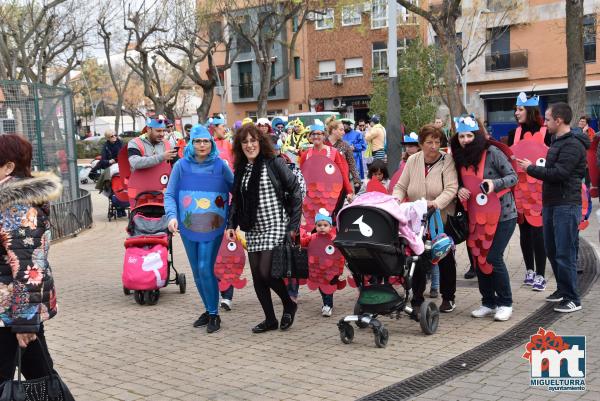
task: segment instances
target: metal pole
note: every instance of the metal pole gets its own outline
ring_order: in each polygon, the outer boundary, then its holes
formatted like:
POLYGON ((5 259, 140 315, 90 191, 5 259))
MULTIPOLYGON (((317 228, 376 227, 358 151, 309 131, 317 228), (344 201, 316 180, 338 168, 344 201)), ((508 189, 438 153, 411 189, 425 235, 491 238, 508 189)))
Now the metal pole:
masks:
POLYGON ((388 41, 387 50, 388 72, 388 84, 386 126, 387 158, 387 167, 390 174, 394 174, 399 165, 401 157, 401 132, 400 127, 401 119, 400 96, 398 85, 398 75, 397 34, 397 5, 396 0, 388 0, 387 8, 388 14, 388 41))

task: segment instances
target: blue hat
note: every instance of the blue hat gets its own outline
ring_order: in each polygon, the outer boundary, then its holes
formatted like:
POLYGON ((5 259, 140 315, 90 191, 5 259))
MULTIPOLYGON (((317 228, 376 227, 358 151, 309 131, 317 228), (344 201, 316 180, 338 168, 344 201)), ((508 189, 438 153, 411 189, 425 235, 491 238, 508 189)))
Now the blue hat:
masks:
POLYGON ((219 117, 215 117, 209 120, 211 125, 224 125, 225 123, 224 119, 223 119, 219 117))
POLYGON ((184 150, 184 157, 190 161, 195 161, 195 149, 193 143, 194 139, 208 139, 211 141, 212 145, 211 151, 207 158, 205 162, 214 160, 218 156, 219 152, 213 137, 211 135, 207 128, 200 124, 195 124, 192 128, 190 132, 190 141, 186 146, 184 150))
POLYGON ((456 126, 456 132, 469 132, 478 131, 479 127, 476 119, 473 113, 468 115, 463 115, 459 117, 454 117, 454 121, 456 126))
POLYGON ((318 212, 315 217, 315 224, 320 221, 325 221, 332 225, 332 219, 329 215, 329 214, 325 209, 321 208, 318 212))
POLYGON ((414 132, 409 133, 411 134, 405 135, 403 137, 403 141, 400 143, 405 144, 418 144, 418 135, 414 132))
POLYGON ((309 128, 311 133, 314 131, 320 131, 324 133, 325 133, 325 127, 324 125, 319 123, 314 123, 316 124, 312 124, 309 128))
POLYGON ((277 117, 276 117, 272 120, 271 124, 274 128, 275 127, 278 125, 285 125, 285 123, 281 118, 277 117))
POLYGON ((378 124, 380 121, 380 117, 377 115, 373 115, 370 120, 372 122, 375 124, 378 124))
POLYGON ((526 92, 521 92, 518 96, 516 102, 516 106, 531 107, 535 107, 539 106, 539 96, 533 96, 528 99, 525 93, 526 92))
POLYGON ((149 128, 166 128, 167 119, 162 117, 160 115, 158 119, 150 117, 149 116, 146 120, 146 126, 149 128))

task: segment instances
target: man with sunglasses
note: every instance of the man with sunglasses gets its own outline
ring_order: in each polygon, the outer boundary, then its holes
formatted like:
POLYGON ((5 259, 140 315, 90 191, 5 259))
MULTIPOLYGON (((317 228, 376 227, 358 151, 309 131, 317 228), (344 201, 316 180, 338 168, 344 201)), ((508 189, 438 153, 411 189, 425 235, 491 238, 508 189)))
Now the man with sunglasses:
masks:
POLYGON ((146 121, 147 133, 128 142, 128 158, 131 170, 132 171, 154 167, 164 162, 169 162, 173 160, 177 157, 177 150, 174 143, 165 137, 167 119, 162 116, 155 118, 149 117, 146 121))

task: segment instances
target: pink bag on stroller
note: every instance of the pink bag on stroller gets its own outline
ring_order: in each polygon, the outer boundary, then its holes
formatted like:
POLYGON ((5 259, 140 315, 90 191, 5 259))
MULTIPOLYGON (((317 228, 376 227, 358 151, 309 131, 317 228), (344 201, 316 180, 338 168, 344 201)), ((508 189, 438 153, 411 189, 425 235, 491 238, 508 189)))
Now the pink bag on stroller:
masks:
POLYGON ((168 275, 168 248, 163 244, 159 243, 152 246, 136 246, 126 247, 122 277, 123 286, 128 289, 133 290, 155 290, 165 286, 168 275))

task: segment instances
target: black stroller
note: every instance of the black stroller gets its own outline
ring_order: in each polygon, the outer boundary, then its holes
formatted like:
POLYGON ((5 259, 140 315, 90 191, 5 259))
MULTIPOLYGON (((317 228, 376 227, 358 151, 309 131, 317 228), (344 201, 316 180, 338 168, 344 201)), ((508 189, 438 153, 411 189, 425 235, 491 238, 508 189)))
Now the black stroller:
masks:
MULTIPOLYGON (((337 323, 342 342, 348 344, 352 342, 354 335, 354 330, 350 322, 354 322, 359 328, 371 328, 374 334, 375 343, 379 348, 387 346, 389 332, 377 318, 378 315, 387 315, 398 320, 404 311, 414 320, 419 321, 422 331, 426 334, 433 334, 437 330, 439 319, 439 311, 437 305, 431 301, 425 301, 420 307, 420 319, 410 305, 412 297, 412 279, 415 268, 426 268, 430 258, 426 249, 423 255, 417 256, 413 254, 406 241, 398 235, 399 222, 384 210, 367 206, 355 206, 340 211, 337 237, 334 241, 335 246, 342 252, 359 290, 359 297, 355 305, 354 314, 345 317, 337 323), (404 294, 399 294, 391 283, 395 281, 400 281, 404 294)), ((431 211, 422 217, 420 236, 425 236, 431 211)))

